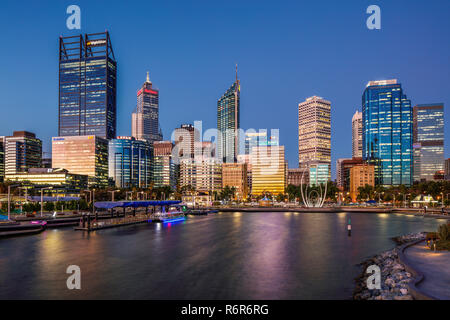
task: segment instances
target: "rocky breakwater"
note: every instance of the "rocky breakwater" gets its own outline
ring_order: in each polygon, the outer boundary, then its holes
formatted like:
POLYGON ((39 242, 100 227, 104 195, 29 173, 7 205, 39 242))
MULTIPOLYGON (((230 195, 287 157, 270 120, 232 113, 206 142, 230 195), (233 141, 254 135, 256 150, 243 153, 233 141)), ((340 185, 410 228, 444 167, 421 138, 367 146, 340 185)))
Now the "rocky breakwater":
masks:
POLYGON ((397 243, 397 247, 391 250, 384 252, 369 259, 361 263, 362 273, 355 279, 356 285, 353 295, 353 299, 358 300, 414 300, 408 289, 408 285, 413 279, 412 275, 406 271, 404 265, 398 260, 398 251, 401 245, 414 241, 425 239, 426 233, 419 233, 417 234, 411 234, 397 237, 392 239, 397 243), (381 289, 369 289, 367 285, 367 280, 373 273, 366 273, 366 270, 373 265, 379 266, 381 273, 381 289))

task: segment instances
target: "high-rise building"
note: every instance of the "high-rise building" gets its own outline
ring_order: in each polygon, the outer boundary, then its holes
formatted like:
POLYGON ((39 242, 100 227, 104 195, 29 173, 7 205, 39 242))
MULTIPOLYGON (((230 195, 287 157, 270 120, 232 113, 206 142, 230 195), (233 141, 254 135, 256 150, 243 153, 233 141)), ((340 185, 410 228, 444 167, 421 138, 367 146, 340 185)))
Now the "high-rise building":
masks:
MULTIPOLYGON (((331 102, 319 97, 313 96, 298 105, 298 137, 299 159, 299 168, 309 168, 310 164, 316 165, 319 164, 328 165, 329 171, 328 176, 331 177, 331 102)), ((324 165, 319 168, 323 169, 324 165)))
POLYGON ((232 85, 219 99, 217 103, 217 113, 218 145, 217 144, 218 158, 223 162, 236 162, 239 151, 239 136, 238 131, 240 128, 240 82, 237 76, 237 67, 236 69, 236 80, 232 85))
POLYGON ((128 188, 133 187, 146 188, 150 186, 152 174, 151 170, 152 160, 152 148, 150 143, 145 140, 138 140, 133 137, 120 136, 115 139, 111 139, 109 142, 109 177, 114 180, 116 187, 121 188, 128 188))
POLYGON ((195 150, 196 142, 200 142, 199 131, 191 124, 182 124, 180 127, 175 129, 173 135, 174 145, 175 143, 174 150, 174 157, 178 157, 178 163, 180 159, 187 159, 194 158, 195 154, 195 150))
POLYGON ((153 182, 155 188, 166 186, 170 186, 172 189, 176 189, 178 172, 179 165, 175 164, 172 154, 173 144, 171 141, 155 141, 153 145, 154 149, 153 166, 153 182))
POLYGON ((287 168, 286 170, 285 151, 284 146, 259 146, 252 148, 251 160, 252 164, 252 195, 258 196, 266 193, 270 193, 274 195, 284 194, 287 182, 286 180, 287 168))
POLYGON ((338 159, 336 165, 336 174, 337 186, 343 191, 349 191, 350 185, 350 169, 354 166, 363 164, 363 162, 362 158, 349 158, 347 159, 338 159))
POLYGON ((6 140, 4 136, 0 136, 0 182, 4 182, 5 172, 5 150, 6 140))
POLYGON ((88 182, 90 187, 108 187, 108 141, 97 136, 92 135, 88 136, 76 136, 52 137, 52 167, 66 169, 71 174, 88 175, 88 182))
POLYGON ((186 187, 190 186, 194 190, 198 192, 206 192, 212 195, 215 191, 218 192, 222 189, 222 167, 220 162, 216 158, 199 156, 193 159, 185 158, 180 160, 180 187, 186 187))
POLYGON ((23 131, 14 131, 12 136, 4 137, 5 145, 5 176, 9 174, 14 174, 22 172, 27 172, 29 168, 36 168, 41 167, 42 159, 42 141, 36 137, 34 133, 23 131))
POLYGON ((137 92, 137 104, 136 111, 132 115, 132 136, 139 140, 145 140, 151 143, 162 140, 162 133, 159 124, 159 91, 153 87, 149 77, 149 73, 147 71, 147 77, 146 81, 143 85, 137 92))
POLYGON ((413 117, 411 103, 404 93, 400 83, 394 78, 393 80, 371 81, 368 83, 362 97, 363 129, 363 160, 375 166, 375 184, 384 186, 411 185, 413 178, 412 162, 413 158, 412 146, 413 136, 413 117))
POLYGON ((108 32, 66 37, 60 37, 59 44, 59 119, 58 136, 78 136, 95 135, 109 140, 116 136, 116 84, 117 66, 108 32))
POLYGON ((355 158, 361 158, 362 156, 362 127, 363 129, 362 122, 362 112, 356 111, 352 119, 352 157, 355 158))
POLYGON ((238 200, 242 200, 247 198, 248 194, 247 166, 247 163, 222 163, 222 187, 225 188, 226 186, 230 187, 234 187, 236 191, 235 196, 238 200))
POLYGON ((440 104, 428 104, 416 105, 413 109, 413 148, 414 160, 413 165, 414 177, 414 181, 429 181, 434 179, 434 175, 438 172, 444 170, 444 107, 442 103, 440 104))
POLYGON ((374 165, 360 164, 353 166, 350 170, 350 195, 353 202, 357 202, 357 197, 359 194, 358 188, 363 187, 367 185, 371 186, 375 186, 375 180, 374 165))

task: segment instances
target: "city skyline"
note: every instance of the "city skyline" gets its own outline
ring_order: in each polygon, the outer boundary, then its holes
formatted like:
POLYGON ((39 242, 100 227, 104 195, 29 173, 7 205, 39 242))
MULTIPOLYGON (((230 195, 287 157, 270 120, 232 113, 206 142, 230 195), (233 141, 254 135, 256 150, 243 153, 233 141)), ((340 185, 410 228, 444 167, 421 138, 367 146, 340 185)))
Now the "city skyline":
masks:
MULTIPOLYGON (((332 169, 337 158, 350 157, 352 145, 340 141, 351 141, 351 131, 349 122, 366 83, 370 80, 399 78, 414 106, 435 101, 449 103, 448 92, 445 88, 448 81, 444 61, 447 43, 435 44, 436 52, 429 53, 429 61, 421 61, 420 68, 414 67, 416 59, 421 58, 420 53, 412 53, 409 61, 402 61, 402 55, 385 51, 380 47, 375 60, 371 52, 355 56, 356 63, 344 58, 342 65, 352 68, 350 75, 345 75, 345 81, 337 81, 344 74, 343 69, 329 66, 358 44, 358 39, 367 38, 379 46, 391 44, 391 35, 404 34, 410 28, 417 31, 422 40, 432 31, 445 38, 447 22, 440 18, 432 25, 426 20, 407 27, 397 27, 393 25, 392 14, 400 10, 401 4, 383 4, 383 27, 381 31, 369 31, 364 25, 364 4, 338 8, 331 4, 332 10, 324 14, 341 29, 356 28, 350 33, 357 38, 345 41, 347 49, 340 46, 333 50, 335 57, 324 53, 314 58, 304 53, 277 55, 287 58, 285 63, 275 62, 277 68, 265 68, 263 73, 260 69, 264 58, 273 51, 258 55, 255 50, 263 45, 258 39, 251 43, 257 48, 245 47, 242 35, 238 39, 244 49, 233 52, 227 50, 216 56, 207 56, 211 46, 199 45, 205 50, 193 60, 193 53, 200 53, 197 48, 181 59, 181 53, 171 54, 164 60, 160 55, 172 47, 158 35, 155 40, 162 44, 150 54, 138 55, 138 59, 131 59, 127 49, 134 38, 132 31, 138 30, 141 22, 138 17, 134 26, 126 27, 117 20, 111 19, 97 11, 84 15, 82 29, 70 31, 65 28, 64 4, 47 11, 51 17, 37 33, 45 33, 45 46, 37 44, 34 50, 41 63, 37 66, 33 56, 20 67, 14 61, 22 56, 20 42, 8 40, 11 34, 7 35, 6 41, 12 43, 19 54, 7 56, 10 63, 3 69, 12 77, 3 79, 1 85, 5 90, 5 98, 1 105, 9 110, 20 110, 28 113, 31 117, 23 117, 23 112, 8 112, 8 117, 0 120, 3 130, 2 135, 8 135, 15 130, 27 130, 35 133, 43 142, 45 151, 50 152, 51 137, 57 136, 57 120, 54 115, 57 108, 57 74, 56 40, 59 35, 70 36, 98 31, 106 28, 110 31, 117 61, 118 61, 118 135, 131 135, 130 123, 136 88, 142 84, 142 74, 149 69, 162 94, 160 118, 165 137, 169 137, 172 130, 182 123, 191 123, 195 120, 203 120, 205 128, 215 128, 215 101, 233 79, 233 65, 239 63, 242 84, 241 105, 241 123, 243 128, 280 128, 280 145, 285 145, 289 167, 296 167, 297 151, 297 141, 293 137, 297 128, 297 121, 285 120, 295 117, 297 104, 312 95, 323 96, 332 102, 332 169), (14 94, 17 81, 21 77, 37 84, 22 95, 14 94), (325 73, 326 79, 310 74, 311 68, 316 68, 320 63, 329 67, 325 73), (201 84, 201 91, 183 89, 179 86, 189 78, 194 82, 201 84), (269 84, 277 94, 273 96, 260 95, 263 82, 269 84), (341 18, 348 17, 356 20, 352 23, 344 23, 331 17, 331 11, 341 18), (34 109, 39 109, 47 117, 33 116, 34 109), (35 98, 32 110, 23 100, 35 98), (433 85, 425 84, 427 78, 434 78, 433 85), (17 126, 16 119, 21 119, 23 128, 17 126), (176 103, 180 101, 192 101, 188 105, 176 103), (345 125, 345 130, 335 130, 341 124, 345 125), (37 71, 30 73, 29 62, 37 71), (34 81, 37 75, 47 81, 34 81), (54 46, 48 45, 48 41, 54 41, 54 46), (175 67, 180 76, 176 78, 175 67), (364 63, 370 60, 371 66, 364 63), (256 61, 250 59, 256 55, 256 61), (170 59, 173 66, 168 65, 170 59)), ((304 34, 286 30, 286 24, 274 31, 287 31, 277 43, 280 49, 286 48, 288 41, 297 35, 309 41, 301 47, 315 41, 304 34)), ((428 4, 426 11, 420 4, 411 4, 411 17, 433 11, 436 18, 436 4, 428 4)), ((250 6, 234 4, 243 10, 234 17, 241 23, 250 11, 250 6)), ((290 17, 288 7, 274 12, 278 22, 284 17, 290 17)), ((258 26, 268 14, 268 8, 263 6, 260 17, 253 19, 258 26)), ((175 16, 179 14, 160 4, 159 9, 167 16, 175 16)), ((83 12, 88 12, 97 6, 81 1, 80 6, 83 12)), ((224 21, 218 20, 214 30, 219 33, 226 29, 224 21)), ((25 22, 23 26, 16 26, 19 39, 30 22, 25 22)), ((330 30, 322 35, 323 40, 330 40, 336 31, 330 30)), ((9 4, 11 15, 20 14, 17 5, 9 4)), ((314 18, 317 7, 311 4, 307 9, 314 18)), ((116 17, 119 9, 113 4, 111 10, 112 17, 116 17)), ((204 17, 198 22, 197 27, 205 23, 204 17)), ((208 6, 201 14, 210 9, 215 14, 214 8, 208 6)), ((121 8, 126 14, 131 9, 121 8)), ((170 28, 167 35, 174 36, 170 28)), ((11 16, 2 20, 11 21, 11 16)), ((447 147, 445 157, 449 157, 447 147)))

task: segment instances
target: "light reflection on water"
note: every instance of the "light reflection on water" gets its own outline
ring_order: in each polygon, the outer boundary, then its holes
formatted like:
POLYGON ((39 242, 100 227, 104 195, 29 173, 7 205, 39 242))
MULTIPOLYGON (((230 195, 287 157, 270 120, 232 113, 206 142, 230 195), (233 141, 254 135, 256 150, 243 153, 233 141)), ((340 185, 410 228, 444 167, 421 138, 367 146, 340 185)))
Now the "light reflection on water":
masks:
POLYGON ((354 277, 359 273, 357 264, 366 258, 395 246, 390 237, 413 232, 434 230, 444 221, 417 217, 383 214, 333 213, 281 213, 270 212, 252 213, 230 212, 189 218, 185 221, 177 223, 134 226, 85 233, 68 229, 48 230, 38 235, 0 240, 0 298, 76 299, 80 298, 165 299, 347 299, 351 297, 354 277), (82 275, 82 291, 66 290, 66 267, 74 264, 80 266, 82 275), (346 226, 350 217, 352 225, 352 236, 348 236, 346 226))

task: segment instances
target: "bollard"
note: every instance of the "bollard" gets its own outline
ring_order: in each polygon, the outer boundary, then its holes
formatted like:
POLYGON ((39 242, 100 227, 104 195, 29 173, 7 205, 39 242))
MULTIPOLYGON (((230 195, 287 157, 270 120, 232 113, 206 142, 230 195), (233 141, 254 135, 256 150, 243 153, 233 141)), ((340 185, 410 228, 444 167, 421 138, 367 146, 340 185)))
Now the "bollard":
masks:
POLYGON ((347 229, 348 231, 348 236, 351 236, 352 227, 351 224, 351 218, 349 218, 348 221, 347 229))

